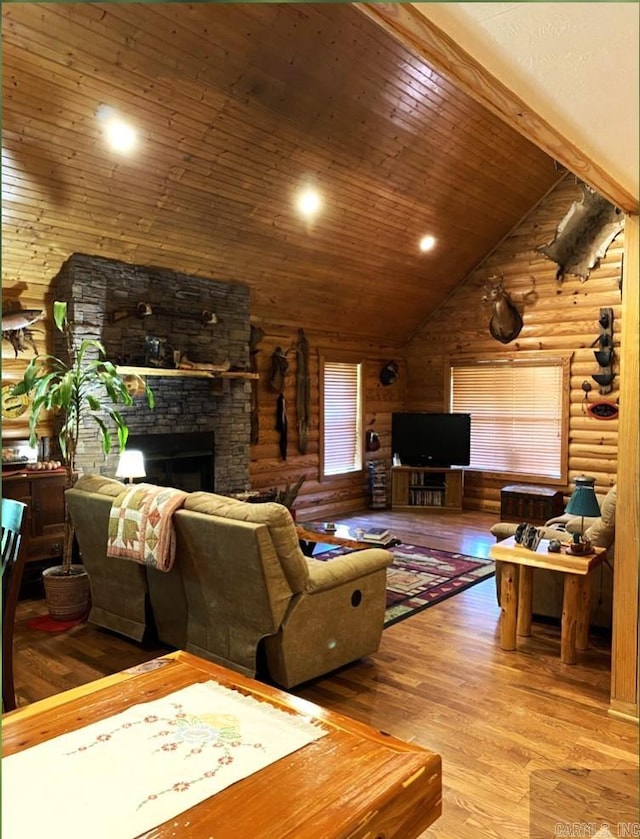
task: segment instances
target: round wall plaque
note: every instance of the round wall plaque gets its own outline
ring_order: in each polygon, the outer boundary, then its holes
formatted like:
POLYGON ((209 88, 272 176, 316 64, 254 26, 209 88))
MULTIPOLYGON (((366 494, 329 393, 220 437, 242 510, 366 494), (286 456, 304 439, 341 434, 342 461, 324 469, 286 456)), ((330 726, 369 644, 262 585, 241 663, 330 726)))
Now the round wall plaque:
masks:
POLYGON ((619 409, 616 403, 608 401, 599 401, 588 405, 587 410, 590 416, 597 419, 606 420, 616 419, 619 413, 619 409))
POLYGON ((16 384, 7 384, 2 386, 1 395, 1 413, 3 418, 9 419, 13 419, 17 418, 26 412, 29 406, 29 398, 27 394, 13 395, 12 391, 16 384))

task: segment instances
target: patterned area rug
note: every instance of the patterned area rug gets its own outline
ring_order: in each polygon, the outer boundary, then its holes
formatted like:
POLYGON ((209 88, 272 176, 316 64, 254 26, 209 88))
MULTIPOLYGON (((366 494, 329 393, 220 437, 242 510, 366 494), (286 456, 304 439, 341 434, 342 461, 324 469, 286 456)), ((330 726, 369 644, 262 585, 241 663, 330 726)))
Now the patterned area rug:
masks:
MULTIPOLYGON (((403 544, 389 549, 394 555, 394 564, 387 569, 385 628, 411 616, 494 575, 495 567, 491 560, 408 544, 403 544)), ((315 559, 326 561, 350 551, 342 547, 314 554, 315 559)))

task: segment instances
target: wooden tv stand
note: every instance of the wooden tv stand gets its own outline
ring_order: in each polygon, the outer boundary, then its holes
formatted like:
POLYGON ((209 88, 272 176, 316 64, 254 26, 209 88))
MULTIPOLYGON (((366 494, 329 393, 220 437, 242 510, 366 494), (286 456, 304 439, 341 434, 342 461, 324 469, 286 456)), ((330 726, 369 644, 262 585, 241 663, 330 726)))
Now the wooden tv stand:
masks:
POLYGON ((464 469, 459 468, 451 468, 395 466, 391 469, 392 485, 391 489, 392 501, 392 509, 402 511, 416 511, 422 509, 437 509, 462 510, 463 500, 464 469))

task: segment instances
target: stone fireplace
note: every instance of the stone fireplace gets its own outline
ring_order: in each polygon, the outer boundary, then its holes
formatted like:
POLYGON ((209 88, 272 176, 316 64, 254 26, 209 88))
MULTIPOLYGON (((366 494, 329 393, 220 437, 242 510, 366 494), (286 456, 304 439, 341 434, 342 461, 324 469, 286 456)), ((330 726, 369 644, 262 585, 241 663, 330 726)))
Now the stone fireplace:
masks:
MULTIPOLYGON (((83 254, 73 254, 64 264, 54 282, 55 299, 66 301, 76 343, 85 338, 95 338, 103 342, 109 359, 119 365, 142 367, 149 363, 149 338, 159 339, 167 354, 166 364, 170 365, 174 350, 193 362, 222 365, 228 361, 231 371, 248 370, 250 329, 248 288, 238 283, 225 283, 159 268, 140 266, 83 254), (152 314, 142 315, 142 303, 152 314)), ((156 407, 150 411, 143 395, 135 397, 133 406, 121 408, 130 432, 128 448, 142 448, 148 458, 147 481, 163 475, 163 482, 185 482, 185 489, 210 489, 223 494, 249 489, 251 383, 243 378, 218 380, 185 376, 172 369, 169 375, 150 375, 145 379, 154 392, 156 407)), ((95 424, 88 424, 81 432, 76 461, 78 471, 115 475, 117 451, 104 458, 95 424)), ((61 344, 55 352, 63 353, 61 344)))

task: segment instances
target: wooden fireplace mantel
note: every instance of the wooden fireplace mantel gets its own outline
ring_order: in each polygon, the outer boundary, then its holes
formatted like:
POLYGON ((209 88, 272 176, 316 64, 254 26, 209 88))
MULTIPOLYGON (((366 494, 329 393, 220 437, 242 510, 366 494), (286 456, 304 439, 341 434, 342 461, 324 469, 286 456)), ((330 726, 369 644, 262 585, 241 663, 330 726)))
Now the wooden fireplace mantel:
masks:
POLYGON ((130 375, 143 377, 147 376, 166 377, 192 377, 215 379, 234 379, 257 380, 260 374, 246 371, 219 371, 197 370, 184 370, 169 368, 128 366, 123 366, 117 365, 117 372, 121 375, 125 376, 130 375))

